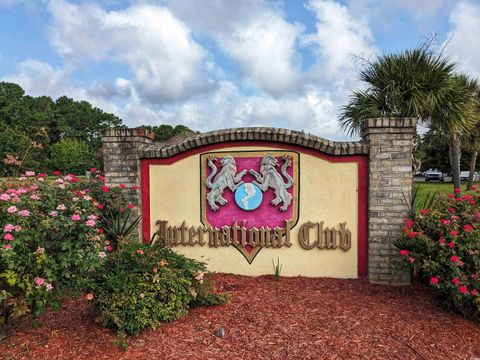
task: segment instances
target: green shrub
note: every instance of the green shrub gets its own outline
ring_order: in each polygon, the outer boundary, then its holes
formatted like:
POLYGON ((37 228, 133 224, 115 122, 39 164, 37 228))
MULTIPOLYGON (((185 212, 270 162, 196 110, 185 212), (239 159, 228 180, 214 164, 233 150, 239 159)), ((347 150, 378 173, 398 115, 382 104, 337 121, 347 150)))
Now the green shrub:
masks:
POLYGON ((480 319, 480 191, 473 188, 474 192, 460 196, 460 189, 454 189, 458 195, 457 199, 452 193, 445 197, 438 197, 431 209, 422 209, 411 219, 405 219, 404 235, 396 244, 400 251, 397 265, 404 269, 411 269, 438 291, 448 305, 469 317, 480 319))
POLYGON ((169 322, 185 315, 190 306, 199 305, 215 305, 225 302, 225 296, 212 294, 207 284, 203 281, 206 270, 205 264, 189 259, 166 248, 157 245, 153 246, 129 243, 120 246, 119 250, 107 259, 102 271, 98 273, 90 285, 90 292, 86 298, 93 299, 98 313, 97 319, 105 326, 112 327, 116 329, 121 337, 128 335, 137 335, 144 329, 150 325, 154 330, 161 322, 169 322))
POLYGON ((79 140, 66 138, 61 140, 57 143, 53 144, 50 149, 50 162, 52 168, 60 170, 65 173, 84 174, 85 170, 99 165, 98 161, 94 153, 87 143, 79 140))
POLYGON ((83 291, 89 274, 99 268, 108 251, 104 236, 99 232, 98 209, 89 193, 89 183, 85 183, 70 175, 60 176, 54 181, 46 181, 46 175, 27 172, 25 177, 9 182, 3 182, 0 191, 0 231, 2 238, 0 249, 0 324, 21 315, 29 313, 36 318, 48 307, 58 305, 58 296, 62 293, 83 291))

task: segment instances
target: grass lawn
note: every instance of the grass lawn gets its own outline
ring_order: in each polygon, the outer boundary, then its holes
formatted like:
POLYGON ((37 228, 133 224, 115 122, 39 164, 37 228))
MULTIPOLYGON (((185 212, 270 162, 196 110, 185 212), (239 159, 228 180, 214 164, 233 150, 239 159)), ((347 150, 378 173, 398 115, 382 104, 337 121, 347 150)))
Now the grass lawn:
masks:
MULTIPOLYGON (((450 182, 414 182, 414 188, 418 188, 417 197, 417 205, 421 207, 425 202, 429 194, 433 194, 438 191, 446 194, 453 193, 453 184, 450 182)), ((462 187, 462 191, 466 191, 467 182, 462 182, 461 189, 462 187)))

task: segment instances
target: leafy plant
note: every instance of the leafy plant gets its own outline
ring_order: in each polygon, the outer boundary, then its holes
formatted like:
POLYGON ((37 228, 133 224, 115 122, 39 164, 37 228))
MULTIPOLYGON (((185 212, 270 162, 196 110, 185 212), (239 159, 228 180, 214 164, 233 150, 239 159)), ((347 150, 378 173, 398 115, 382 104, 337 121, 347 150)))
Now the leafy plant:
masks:
POLYGON ((130 219, 132 212, 129 208, 125 211, 118 211, 110 209, 105 211, 100 214, 100 218, 102 222, 105 233, 107 238, 110 239, 113 247, 116 248, 118 247, 118 243, 126 240, 133 234, 137 227, 142 217, 139 216, 131 221, 130 219))
POLYGON ((437 196, 432 207, 421 209, 414 218, 405 220, 405 227, 403 236, 395 243, 400 250, 395 267, 399 269, 410 269, 437 290, 448 306, 453 308, 469 317, 480 320, 480 240, 480 192, 474 187, 475 192, 462 195, 460 189, 455 189, 456 197, 453 193, 445 197, 437 196))
POLYGON ((275 280, 278 282, 280 279, 282 268, 283 266, 284 265, 279 263, 279 258, 277 258, 277 262, 276 265, 274 261, 272 258, 272 262, 274 271, 275 280))
POLYGON ((98 314, 97 320, 105 326, 112 327, 116 329, 120 338, 130 335, 137 335, 148 326, 155 328, 163 322, 168 322, 185 315, 190 306, 199 305, 214 305, 222 303, 227 300, 225 296, 211 293, 203 278, 206 271, 205 264, 186 258, 165 247, 145 245, 134 243, 121 244, 119 250, 106 260, 103 271, 97 273, 90 286, 90 292, 87 296, 94 301, 98 314))

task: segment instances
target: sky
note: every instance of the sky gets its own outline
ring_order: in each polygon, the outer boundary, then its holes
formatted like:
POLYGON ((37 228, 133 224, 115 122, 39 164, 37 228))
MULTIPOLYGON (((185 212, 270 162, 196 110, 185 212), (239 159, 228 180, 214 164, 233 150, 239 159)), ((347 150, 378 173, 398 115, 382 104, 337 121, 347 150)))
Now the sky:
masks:
POLYGON ((338 112, 352 91, 362 86, 358 79, 358 72, 366 62, 384 54, 405 50, 423 43, 434 36, 436 45, 459 64, 456 70, 480 78, 480 0, 156 0, 78 0, 0 0, 0 80, 18 83, 31 96, 48 95, 55 99, 64 94, 77 100, 86 100, 105 111, 116 114, 129 126, 169 124, 182 124, 199 131, 248 126, 271 126, 300 130, 333 140, 350 140, 337 124, 338 112))

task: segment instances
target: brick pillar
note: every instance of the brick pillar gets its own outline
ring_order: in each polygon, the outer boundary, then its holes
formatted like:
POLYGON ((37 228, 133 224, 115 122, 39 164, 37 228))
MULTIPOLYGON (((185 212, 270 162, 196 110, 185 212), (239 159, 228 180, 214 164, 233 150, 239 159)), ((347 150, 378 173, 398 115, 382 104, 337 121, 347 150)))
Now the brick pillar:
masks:
POLYGON ((368 274, 370 282, 377 283, 402 285, 410 283, 410 277, 408 273, 390 273, 390 261, 393 255, 398 255, 398 249, 393 245, 393 241, 401 236, 404 226, 403 219, 408 216, 408 206, 406 201, 410 201, 413 184, 412 154, 416 135, 416 118, 378 118, 366 120, 363 125, 362 134, 363 139, 369 143, 370 150, 369 161, 369 199, 368 212, 369 218, 368 225, 369 229, 368 274))
MULTIPOLYGON (((104 129, 101 133, 104 172, 106 179, 106 183, 110 186, 117 186, 122 183, 129 187, 133 185, 140 186, 140 161, 138 156, 138 152, 142 145, 152 143, 154 139, 154 133, 150 131, 142 129, 104 129)), ((141 204, 140 187, 134 199, 136 203, 136 210, 131 213, 135 218, 141 214, 141 204)), ((141 223, 138 230, 141 234, 141 223)))

